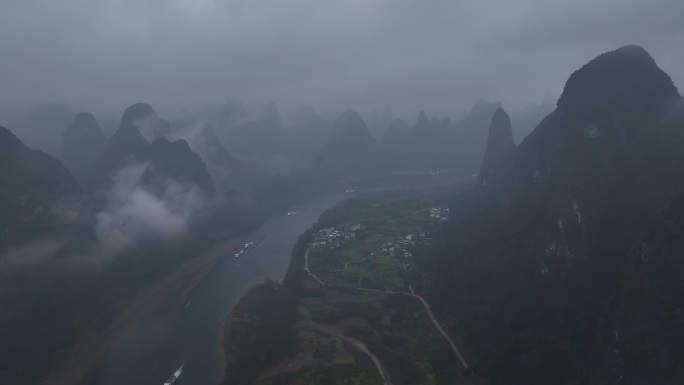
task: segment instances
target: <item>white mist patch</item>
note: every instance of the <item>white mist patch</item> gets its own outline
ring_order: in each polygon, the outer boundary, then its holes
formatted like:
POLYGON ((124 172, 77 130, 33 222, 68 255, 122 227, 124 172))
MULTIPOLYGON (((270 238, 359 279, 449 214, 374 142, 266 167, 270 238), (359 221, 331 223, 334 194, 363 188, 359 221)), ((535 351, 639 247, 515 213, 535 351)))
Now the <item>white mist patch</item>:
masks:
POLYGON ((41 240, 37 240, 26 244, 9 249, 7 253, 0 259, 0 271, 7 269, 13 269, 32 266, 45 262, 54 256, 64 245, 66 241, 55 238, 46 238, 41 240))
MULTIPOLYGON (((169 179, 165 180, 155 194, 145 189, 140 180, 148 165, 144 164, 137 164, 120 170, 114 177, 113 186, 105 195, 106 205, 94 215, 95 222, 94 229, 95 238, 83 250, 62 261, 60 266, 67 270, 76 271, 100 266, 134 247, 143 240, 162 241, 176 238, 185 234, 194 219, 199 219, 213 202, 193 185, 184 185, 169 179)), ((54 235, 11 248, 0 257, 0 272, 33 267, 51 260, 68 245, 71 239, 54 235)), ((77 219, 78 203, 63 205, 52 210, 67 223, 77 219)))
POLYGON ((154 141, 156 137, 154 130, 158 123, 159 119, 156 113, 153 113, 142 118, 134 119, 133 124, 138 130, 144 138, 148 140, 150 143, 154 141))
POLYGON ((193 187, 189 187, 167 180, 163 190, 161 196, 156 196, 139 185, 140 178, 147 166, 143 165, 136 165, 119 171, 114 180, 114 187, 108 194, 106 207, 100 212, 96 214, 95 234, 98 242, 107 254, 116 254, 143 239, 169 239, 183 234, 187 229, 190 219, 201 212, 204 205, 203 196, 193 187))

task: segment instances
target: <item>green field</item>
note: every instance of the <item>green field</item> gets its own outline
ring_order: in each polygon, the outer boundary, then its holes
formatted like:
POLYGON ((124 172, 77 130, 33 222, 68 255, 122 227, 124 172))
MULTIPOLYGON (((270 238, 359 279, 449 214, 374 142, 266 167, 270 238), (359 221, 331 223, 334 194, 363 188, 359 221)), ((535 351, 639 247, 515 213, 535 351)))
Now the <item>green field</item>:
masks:
MULTIPOLYGON (((352 199, 323 214, 316 228, 329 227, 342 228, 345 224, 360 223, 361 227, 355 240, 343 241, 338 249, 309 252, 309 269, 326 284, 321 285, 308 275, 300 274, 296 283, 294 321, 295 344, 287 357, 263 367, 257 384, 381 384, 382 381, 372 360, 344 338, 352 338, 363 343, 380 361, 389 373, 393 384, 476 384, 478 380, 463 377, 458 363, 448 344, 435 328, 420 301, 410 295, 408 275, 403 266, 407 262, 402 255, 393 257, 381 252, 382 245, 393 240, 399 235, 433 231, 439 225, 427 215, 427 209, 444 203, 436 199, 409 192, 399 193, 393 192, 352 199)), ((246 340, 265 332, 255 325, 247 325, 248 330, 242 329, 234 338, 246 340)))

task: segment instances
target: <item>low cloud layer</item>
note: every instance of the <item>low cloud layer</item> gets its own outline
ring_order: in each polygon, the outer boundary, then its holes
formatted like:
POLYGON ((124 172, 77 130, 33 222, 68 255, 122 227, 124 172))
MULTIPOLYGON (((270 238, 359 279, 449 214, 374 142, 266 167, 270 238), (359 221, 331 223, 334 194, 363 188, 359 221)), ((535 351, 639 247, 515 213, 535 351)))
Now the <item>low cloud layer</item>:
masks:
POLYGON ((426 108, 430 114, 466 110, 477 97, 500 100, 515 110, 530 100, 540 100, 548 91, 558 97, 568 74, 598 54, 628 43, 642 44, 680 85, 684 81, 684 22, 684 2, 677 0, 559 0, 496 0, 484 2, 475 0, 351 0, 347 1, 281 0, 107 0, 91 2, 76 0, 21 0, 0 3, 0 82, 3 86, 0 105, 19 106, 46 100, 62 100, 81 110, 117 112, 136 101, 148 101, 164 116, 171 116, 181 109, 220 103, 232 97, 252 105, 274 100, 285 110, 307 104, 322 110, 352 108, 362 109, 393 107, 396 112, 426 108))
POLYGON ((47 237, 9 249, 5 255, 0 255, 0 272, 12 271, 18 269, 35 266, 43 263, 54 257, 66 244, 66 240, 55 237, 47 237))
POLYGON ((140 177, 146 169, 147 165, 141 164, 121 170, 116 174, 114 186, 108 193, 106 207, 96 215, 95 233, 99 244, 103 249, 104 253, 115 255, 143 239, 169 239, 180 236, 186 231, 190 220, 196 215, 200 214, 206 202, 200 192, 194 187, 184 186, 170 180, 166 180, 162 196, 157 197, 144 188, 139 183, 140 177))
MULTIPOLYGON (((157 196, 140 185, 141 176, 148 166, 144 164, 136 164, 118 171, 114 178, 112 187, 104 196, 106 203, 103 208, 94 214, 94 239, 87 244, 84 251, 72 253, 59 264, 65 269, 86 269, 105 265, 143 242, 164 241, 183 236, 193 222, 201 217, 213 202, 194 186, 185 186, 167 178, 157 196)), ((56 234, 10 249, 0 260, 0 272, 31 267, 52 260, 73 241, 69 236, 56 234)), ((72 206, 64 215, 65 222, 78 221, 84 218, 73 218, 72 206)))

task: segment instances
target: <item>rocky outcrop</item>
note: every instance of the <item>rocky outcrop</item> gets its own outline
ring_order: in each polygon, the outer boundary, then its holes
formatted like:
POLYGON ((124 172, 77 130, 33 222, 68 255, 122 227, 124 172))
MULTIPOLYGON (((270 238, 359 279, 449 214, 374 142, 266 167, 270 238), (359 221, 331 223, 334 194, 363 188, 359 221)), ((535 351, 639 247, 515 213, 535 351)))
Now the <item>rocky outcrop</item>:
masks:
POLYGON ((89 180, 91 187, 96 189, 107 188, 115 173, 125 167, 140 163, 147 163, 148 167, 142 176, 141 182, 159 191, 165 177, 183 185, 193 185, 208 193, 213 193, 215 188, 206 166, 198 155, 191 151, 186 141, 182 140, 171 142, 163 136, 156 139, 151 146, 141 131, 154 138, 157 134, 161 135, 169 131, 167 122, 158 118, 153 108, 145 103, 137 103, 127 108, 122 117, 120 127, 108 142, 90 174, 89 180))
POLYGON ((77 181, 60 162, 43 152, 27 148, 14 134, 4 127, 0 127, 0 214, 0 254, 5 251, 6 247, 37 239, 44 234, 57 229, 61 223, 60 216, 62 199, 80 193, 81 189, 77 181))
POLYGON ((149 145, 148 141, 141 133, 136 124, 137 121, 157 115, 151 106, 145 103, 137 103, 127 108, 122 117, 119 128, 108 141, 104 149, 93 166, 88 172, 87 183, 91 188, 97 189, 106 186, 112 176, 116 171, 140 158, 144 153, 149 145))
POLYGON ((167 179, 186 186, 195 186, 207 193, 213 194, 215 190, 214 184, 205 164, 199 156, 191 150, 187 142, 181 139, 171 142, 164 138, 160 138, 151 144, 140 159, 140 160, 149 164, 141 177, 141 182, 155 192, 163 191, 167 188, 165 184, 167 179))
POLYGON ((494 184, 498 182, 515 157, 516 146, 513 139, 511 123, 508 115, 503 109, 498 108, 495 112, 490 125, 488 138, 484 156, 478 177, 478 185, 483 186, 494 184))
MULTIPOLYGON (((452 220, 446 237, 451 255, 426 269, 433 277, 432 301, 440 308, 454 316, 467 343, 488 362, 482 369, 491 378, 506 378, 509 383, 599 383, 597 378, 610 378, 605 383, 640 383, 642 366, 621 366, 621 373, 608 374, 596 356, 587 353, 596 342, 611 335, 604 310, 610 303, 612 294, 621 287, 634 240, 646 231, 653 212, 674 193, 684 188, 683 120, 663 121, 663 112, 681 98, 670 79, 640 47, 628 46, 603 54, 574 73, 569 79, 555 111, 545 118, 521 144, 496 185, 491 188, 470 190, 460 195, 452 206, 452 220)), ((667 355, 667 344, 652 344, 640 362, 655 362, 659 356, 667 355)), ((681 371, 666 374, 663 383, 678 383, 684 378, 681 371)), ((621 352, 639 351, 641 347, 621 345, 616 359, 626 359, 621 352)), ((644 303, 645 311, 656 308, 644 303)))
POLYGON ((377 169, 380 155, 378 151, 379 147, 377 141, 370 133, 363 119, 359 113, 353 110, 348 109, 335 120, 331 128, 331 132, 332 140, 323 147, 319 152, 317 162, 325 168, 331 170, 356 173, 365 173, 373 169, 377 169))
POLYGON ((632 118, 640 121, 659 113, 668 103, 677 99, 679 95, 670 77, 658 67, 653 59, 642 47, 631 45, 622 47, 620 49, 602 54, 572 74, 566 83, 563 93, 557 103, 560 113, 581 118, 592 117, 597 114, 616 114, 628 119, 632 118))

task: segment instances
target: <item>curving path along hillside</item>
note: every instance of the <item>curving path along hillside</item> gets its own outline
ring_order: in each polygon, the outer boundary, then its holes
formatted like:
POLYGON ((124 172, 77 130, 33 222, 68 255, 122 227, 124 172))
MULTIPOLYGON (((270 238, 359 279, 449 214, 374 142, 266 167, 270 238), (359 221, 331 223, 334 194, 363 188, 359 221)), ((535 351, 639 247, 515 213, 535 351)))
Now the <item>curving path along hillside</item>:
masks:
POLYGON ((411 290, 411 293, 395 292, 389 292, 380 290, 361 288, 355 288, 358 290, 382 293, 387 294, 394 294, 410 296, 417 298, 424 306, 430 318, 434 325, 442 335, 447 341, 462 365, 464 369, 468 369, 468 365, 461 353, 458 349, 456 345, 451 338, 441 326, 438 322, 431 309, 428 302, 422 297, 414 293, 412 287, 409 286, 411 290))

